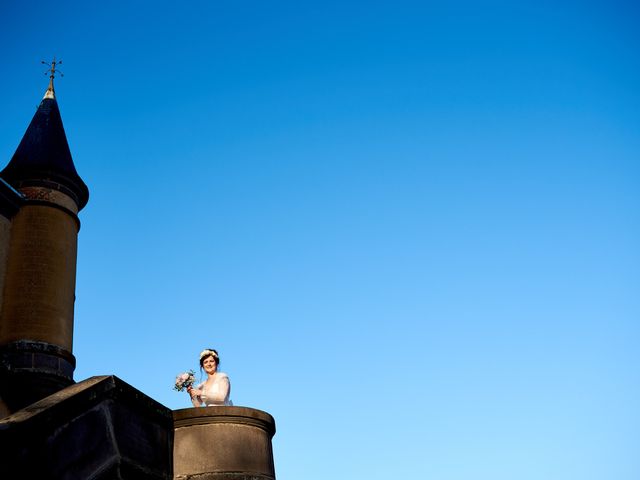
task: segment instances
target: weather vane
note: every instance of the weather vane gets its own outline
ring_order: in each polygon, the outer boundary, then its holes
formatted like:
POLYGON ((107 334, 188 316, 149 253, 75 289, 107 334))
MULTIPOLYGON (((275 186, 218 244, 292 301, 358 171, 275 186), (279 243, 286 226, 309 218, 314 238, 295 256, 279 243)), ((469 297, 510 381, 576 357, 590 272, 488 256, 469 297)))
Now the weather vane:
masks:
POLYGON ((48 63, 44 61, 41 61, 41 63, 48 66, 49 68, 44 73, 45 75, 50 74, 51 79, 55 78, 55 73, 59 73, 62 78, 64 75, 61 71, 56 69, 56 65, 58 65, 62 64, 62 61, 56 61, 55 56, 54 57, 51 63, 48 63))

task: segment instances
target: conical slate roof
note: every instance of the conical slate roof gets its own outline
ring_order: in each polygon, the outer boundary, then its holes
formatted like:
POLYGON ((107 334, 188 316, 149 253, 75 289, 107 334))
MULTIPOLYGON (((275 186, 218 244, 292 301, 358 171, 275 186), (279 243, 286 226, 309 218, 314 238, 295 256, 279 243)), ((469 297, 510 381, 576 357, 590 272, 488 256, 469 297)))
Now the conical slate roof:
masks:
POLYGON ((58 190, 71 196, 76 202, 80 210, 87 204, 89 193, 88 188, 78 174, 74 165, 64 129, 52 82, 50 82, 48 89, 10 162, 0 173, 0 177, 16 189, 25 186, 42 186, 58 190))

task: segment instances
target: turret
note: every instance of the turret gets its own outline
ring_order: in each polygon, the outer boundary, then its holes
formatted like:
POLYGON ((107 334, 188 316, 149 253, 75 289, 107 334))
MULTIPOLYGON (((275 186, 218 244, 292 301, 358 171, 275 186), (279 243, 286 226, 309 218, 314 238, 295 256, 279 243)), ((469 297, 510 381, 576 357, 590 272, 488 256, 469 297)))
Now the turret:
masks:
POLYGON ((50 82, 44 96, 15 153, 0 175, 0 341, 0 411, 13 412, 73 383, 75 359, 72 353, 77 249, 77 237, 80 225, 77 214, 86 205, 89 195, 88 188, 78 174, 71 156, 54 90, 55 58, 51 65, 50 82))

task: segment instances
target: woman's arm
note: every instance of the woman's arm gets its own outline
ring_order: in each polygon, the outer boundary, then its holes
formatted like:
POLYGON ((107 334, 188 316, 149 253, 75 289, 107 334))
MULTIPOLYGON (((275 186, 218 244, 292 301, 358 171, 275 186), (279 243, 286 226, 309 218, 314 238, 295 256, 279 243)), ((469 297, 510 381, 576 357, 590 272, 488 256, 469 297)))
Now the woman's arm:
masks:
POLYGON ((200 389, 194 388, 190 388, 187 390, 191 398, 192 403, 194 407, 198 407, 201 406, 202 402, 201 396, 202 394, 202 390, 200 389))

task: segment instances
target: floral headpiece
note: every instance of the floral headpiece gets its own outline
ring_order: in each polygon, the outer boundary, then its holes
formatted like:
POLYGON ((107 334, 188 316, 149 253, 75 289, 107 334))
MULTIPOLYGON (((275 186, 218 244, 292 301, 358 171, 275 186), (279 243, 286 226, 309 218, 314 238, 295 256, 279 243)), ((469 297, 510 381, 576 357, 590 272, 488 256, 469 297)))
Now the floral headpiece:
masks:
POLYGON ((219 358, 217 353, 215 351, 207 349, 204 349, 200 354, 200 359, 201 361, 204 357, 211 356, 212 356, 217 359, 219 358))

